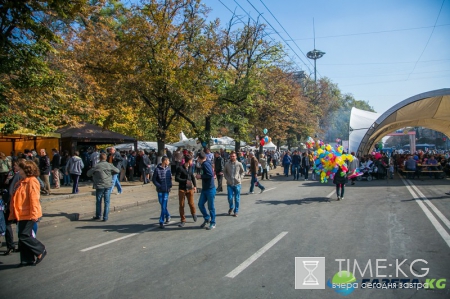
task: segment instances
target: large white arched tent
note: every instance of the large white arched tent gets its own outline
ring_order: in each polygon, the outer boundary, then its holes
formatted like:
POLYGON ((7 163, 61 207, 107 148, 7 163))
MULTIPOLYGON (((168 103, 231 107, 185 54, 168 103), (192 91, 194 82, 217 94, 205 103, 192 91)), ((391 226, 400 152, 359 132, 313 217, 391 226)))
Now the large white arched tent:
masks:
MULTIPOLYGON (((450 137, 450 88, 445 88, 424 93, 411 97, 393 106, 380 116, 370 125, 359 143, 357 151, 358 155, 364 155, 369 153, 377 142, 387 135, 399 129, 407 127, 424 127, 438 131, 450 137)), ((350 122, 352 125, 352 116, 350 122)), ((351 128, 355 131, 355 128, 351 128)))
POLYGON ((381 114, 363 110, 353 107, 351 111, 349 130, 349 152, 357 152, 359 146, 367 131, 381 114))

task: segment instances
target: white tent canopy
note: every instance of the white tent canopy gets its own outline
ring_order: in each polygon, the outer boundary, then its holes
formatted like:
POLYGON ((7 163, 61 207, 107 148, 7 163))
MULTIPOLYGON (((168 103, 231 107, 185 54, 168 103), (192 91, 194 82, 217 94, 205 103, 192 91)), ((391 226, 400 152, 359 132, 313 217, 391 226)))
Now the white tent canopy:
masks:
POLYGON ((381 115, 381 114, 363 110, 353 107, 351 111, 350 121, 349 144, 349 152, 357 152, 359 146, 364 136, 368 130, 372 125, 376 119, 381 115))
POLYGON ((181 140, 175 143, 171 144, 171 146, 176 147, 180 147, 192 149, 196 149, 200 147, 201 146, 197 143, 197 139, 191 138, 187 138, 183 132, 180 132, 179 136, 181 140))
MULTIPOLYGON (((143 141, 138 141, 138 149, 136 150, 157 150, 157 142, 143 141)), ((134 145, 133 143, 127 143, 125 144, 121 144, 114 147, 118 150, 135 150, 134 145)), ((176 149, 177 148, 167 144, 164 146, 171 150, 171 151, 176 150, 176 149)))
POLYGON ((276 145, 271 142, 264 144, 263 149, 268 150, 275 150, 277 149, 276 145))

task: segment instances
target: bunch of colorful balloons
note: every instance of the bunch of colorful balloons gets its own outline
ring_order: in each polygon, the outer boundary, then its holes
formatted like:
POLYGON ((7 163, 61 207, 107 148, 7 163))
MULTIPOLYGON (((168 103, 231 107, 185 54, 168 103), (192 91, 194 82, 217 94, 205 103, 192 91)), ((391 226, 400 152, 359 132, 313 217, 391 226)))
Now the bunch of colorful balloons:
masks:
MULTIPOLYGON (((271 137, 269 137, 266 135, 265 137, 260 140, 260 145, 263 146, 268 143, 271 142, 271 137)), ((265 128, 263 131, 264 134, 267 134, 268 132, 269 131, 265 128)))
POLYGON ((314 161, 313 170, 316 174, 320 176, 320 181, 323 183, 327 183, 329 178, 332 181, 335 175, 341 175, 343 174, 338 174, 339 168, 344 172, 348 172, 348 167, 346 163, 347 161, 350 162, 353 160, 353 156, 348 154, 343 154, 343 146, 338 146, 334 148, 329 144, 324 144, 319 147, 314 153, 314 161))

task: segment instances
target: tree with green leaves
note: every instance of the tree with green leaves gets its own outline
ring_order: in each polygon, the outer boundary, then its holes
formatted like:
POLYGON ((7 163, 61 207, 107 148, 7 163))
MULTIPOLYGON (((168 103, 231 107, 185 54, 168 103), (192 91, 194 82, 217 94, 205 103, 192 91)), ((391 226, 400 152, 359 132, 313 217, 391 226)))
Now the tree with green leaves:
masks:
POLYGON ((54 51, 54 45, 60 41, 60 37, 55 32, 57 27, 61 27, 73 20, 84 7, 86 1, 80 0, 26 1, 22 0, 14 1, 0 0, 0 123, 6 124, 1 131, 9 133, 23 126, 41 132, 47 132, 54 129, 53 122, 58 116, 59 98, 55 96, 63 81, 63 77, 48 66, 48 54, 54 51), (25 109, 32 103, 35 109, 25 109))

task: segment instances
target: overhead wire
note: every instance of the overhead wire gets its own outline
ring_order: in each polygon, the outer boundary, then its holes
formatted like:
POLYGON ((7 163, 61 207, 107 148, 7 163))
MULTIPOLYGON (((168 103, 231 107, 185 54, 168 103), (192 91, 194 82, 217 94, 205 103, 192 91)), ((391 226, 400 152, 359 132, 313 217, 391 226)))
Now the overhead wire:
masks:
MULTIPOLYGON (((272 25, 256 8, 249 0, 246 1, 255 9, 255 10, 267 23, 281 39, 292 51, 299 60, 306 66, 310 73, 312 73, 312 72, 307 63, 305 63, 301 57, 298 54, 286 40, 286 39, 281 36, 280 34, 272 25)), ((233 1, 240 6, 242 10, 242 8, 238 3, 236 0, 233 1)), ((246 13, 248 14, 247 11, 246 13)))
MULTIPOLYGON (((305 54, 300 48, 296 42, 295 42, 287 31, 284 27, 278 20, 276 17, 266 5, 262 0, 260 0, 260 1, 266 9, 279 25, 287 35, 293 42, 298 49, 303 55, 304 57, 308 59, 308 58, 305 54)), ((313 66, 311 61, 309 59, 308 61, 310 62, 311 66, 313 66)), ((247 1, 251 4, 248 0, 247 1)))
MULTIPOLYGON (((335 35, 323 36, 315 37, 317 39, 322 39, 329 38, 342 37, 351 36, 366 35, 384 33, 396 32, 403 31, 415 30, 431 28, 435 27, 450 26, 450 24, 440 24, 442 25, 430 26, 416 27, 412 28, 396 29, 389 30, 377 31, 358 33, 351 33, 347 34, 335 35)), ((303 40, 314 39, 314 37, 308 37, 309 38, 304 38, 292 39, 292 41, 303 40)))
POLYGON ((410 80, 409 79, 411 75, 414 71, 417 65, 417 64, 421 58, 425 51, 430 41, 436 27, 436 25, 438 21, 440 15, 445 2, 445 0, 443 0, 437 17, 431 33, 428 39, 422 52, 416 62, 413 68, 413 69, 408 76, 406 80, 410 80))
MULTIPOLYGON (((302 69, 298 63, 293 59, 289 56, 290 55, 283 50, 285 49, 282 49, 283 53, 287 54, 286 55, 300 70, 302 69)), ((256 19, 255 21, 243 8, 240 4, 235 1, 237 5, 241 8, 242 12, 243 10, 251 20, 256 23, 256 19)), ((226 5, 220 0, 218 0, 225 8, 233 14, 235 14, 235 12, 233 11, 226 5)), ((267 36, 273 41, 275 42, 277 41, 266 32, 267 36)), ((245 25, 246 25, 245 21, 244 23, 239 17, 239 21, 245 25)))

